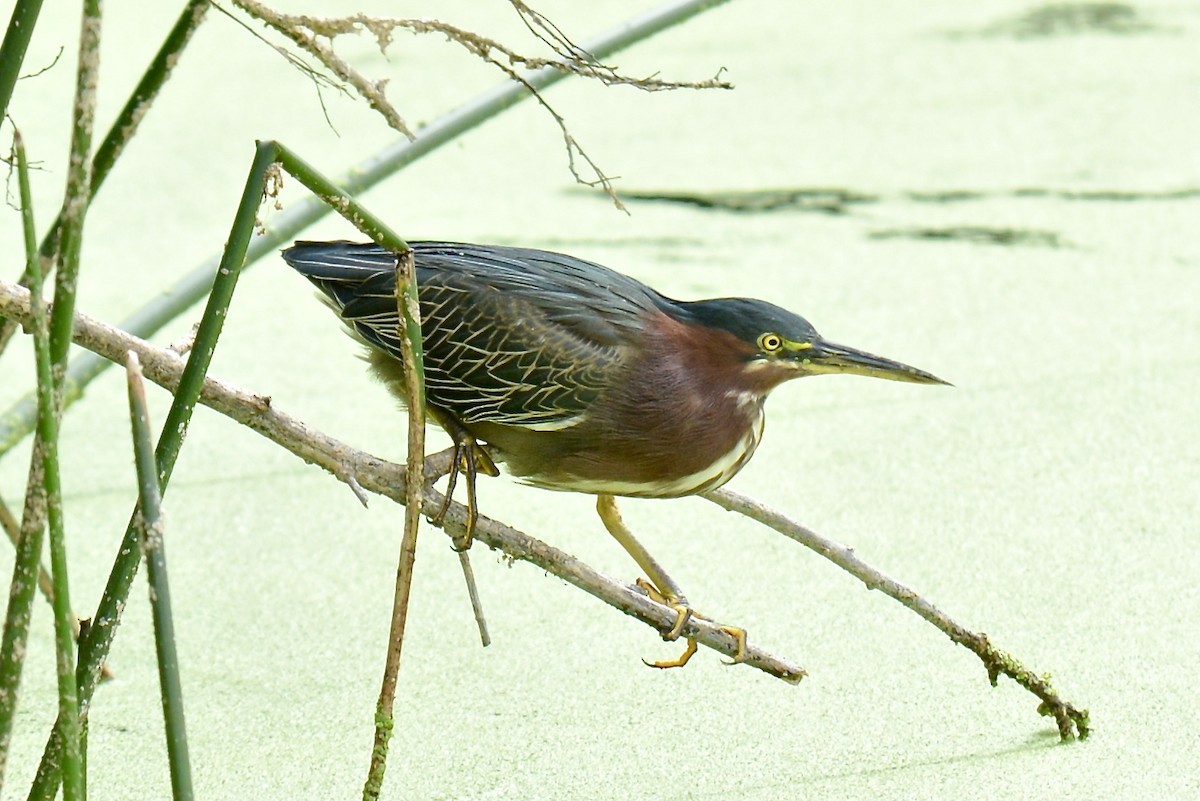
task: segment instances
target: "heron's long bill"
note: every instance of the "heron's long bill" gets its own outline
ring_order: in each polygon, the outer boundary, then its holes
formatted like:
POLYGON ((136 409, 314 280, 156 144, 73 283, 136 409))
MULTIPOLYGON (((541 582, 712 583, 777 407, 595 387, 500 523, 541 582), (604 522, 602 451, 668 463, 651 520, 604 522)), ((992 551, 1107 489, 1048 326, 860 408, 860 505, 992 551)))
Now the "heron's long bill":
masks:
POLYGON ((804 354, 806 371, 810 373, 851 374, 860 375, 896 381, 929 384, 950 384, 929 373, 914 367, 860 350, 818 339, 804 354))

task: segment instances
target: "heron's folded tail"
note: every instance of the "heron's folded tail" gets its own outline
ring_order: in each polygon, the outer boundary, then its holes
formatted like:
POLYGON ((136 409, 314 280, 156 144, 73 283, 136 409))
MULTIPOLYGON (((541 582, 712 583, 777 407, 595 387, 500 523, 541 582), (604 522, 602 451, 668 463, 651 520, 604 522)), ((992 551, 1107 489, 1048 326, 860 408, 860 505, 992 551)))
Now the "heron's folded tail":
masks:
POLYGON ((341 282, 357 284, 380 272, 395 270, 395 256, 373 243, 357 243, 345 241, 319 242, 300 241, 282 252, 282 257, 294 269, 319 285, 323 282, 341 282))

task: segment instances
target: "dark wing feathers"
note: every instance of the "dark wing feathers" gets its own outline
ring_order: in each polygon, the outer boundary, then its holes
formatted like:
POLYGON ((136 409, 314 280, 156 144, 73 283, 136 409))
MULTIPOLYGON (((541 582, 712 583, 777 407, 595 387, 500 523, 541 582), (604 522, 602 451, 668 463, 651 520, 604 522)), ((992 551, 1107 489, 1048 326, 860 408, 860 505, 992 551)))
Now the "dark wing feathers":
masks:
MULTIPOLYGON (((643 327, 645 315, 654 310, 662 298, 639 282, 603 267, 563 255, 529 249, 432 242, 412 242, 421 306, 427 394, 431 402, 456 414, 463 422, 489 422, 543 428, 570 426, 611 382, 627 354, 622 344, 643 327)), ((344 320, 367 342, 400 359, 392 255, 377 246, 344 242, 300 243, 282 253, 287 262, 313 282, 330 300, 344 320)))

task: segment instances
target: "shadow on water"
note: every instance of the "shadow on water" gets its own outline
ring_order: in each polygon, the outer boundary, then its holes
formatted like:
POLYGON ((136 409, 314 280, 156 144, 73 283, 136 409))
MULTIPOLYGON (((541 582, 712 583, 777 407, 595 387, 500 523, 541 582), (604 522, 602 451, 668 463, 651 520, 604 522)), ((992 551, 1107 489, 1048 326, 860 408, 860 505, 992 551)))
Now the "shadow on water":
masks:
MULTIPOLYGON (((850 216, 860 207, 899 202, 945 205, 992 200, 1037 200, 1122 203, 1143 202, 1179 202, 1200 199, 1200 187, 1185 187, 1157 190, 1095 189, 1067 189, 1048 187, 1019 187, 1012 189, 986 190, 964 188, 940 190, 904 190, 885 195, 838 187, 800 187, 744 190, 690 191, 668 190, 624 190, 620 195, 629 203, 646 202, 679 204, 713 212, 752 214, 784 212, 816 213, 833 216, 850 216)), ((965 242, 974 244, 1058 248, 1072 246, 1054 231, 979 224, 947 226, 914 226, 873 230, 868 235, 873 239, 903 238, 924 241, 965 242)), ((679 240, 655 239, 652 244, 669 245, 682 244, 679 240)), ((626 244, 647 244, 630 241, 626 244)))
POLYGON ((1149 20, 1130 4, 1111 3, 1053 3, 1031 8, 1017 15, 1004 18, 976 30, 947 32, 947 36, 954 38, 977 37, 1000 37, 1020 39, 1036 39, 1094 34, 1120 35, 1124 36, 1170 32, 1170 28, 1161 26, 1149 20))
POLYGON ((1066 244, 1056 232, 1041 230, 1004 227, 973 226, 923 227, 922 226, 874 230, 868 235, 873 239, 893 239, 897 238, 921 240, 950 241, 1007 246, 1019 246, 1062 247, 1066 244))
POLYGON ((738 213, 756 213, 782 211, 793 211, 840 215, 850 214, 854 207, 899 200, 921 203, 944 204, 1000 199, 1046 199, 1085 202, 1181 201, 1200 199, 1200 187, 1184 187, 1162 190, 1140 190, 1106 189, 1083 190, 1046 187, 1021 187, 1013 189, 989 190, 963 189, 902 191, 890 196, 837 187, 802 187, 744 190, 690 191, 668 190, 621 190, 621 198, 633 202, 655 202, 688 205, 707 210, 738 213))
MULTIPOLYGON (((805 789, 812 789, 827 784, 841 784, 849 780, 899 776, 909 772, 956 765, 968 765, 1000 760, 1018 756, 1038 754, 1057 747, 1063 747, 1077 743, 1062 744, 1056 731, 1048 729, 1032 734, 1024 744, 997 749, 939 757, 933 757, 874 767, 865 765, 861 768, 827 772, 808 773, 801 779, 790 777, 777 782, 749 783, 742 789, 764 791, 777 788, 781 791, 780 798, 795 794, 798 784, 805 789)), ((683 798, 725 797, 725 791, 706 793, 690 789, 683 798)))

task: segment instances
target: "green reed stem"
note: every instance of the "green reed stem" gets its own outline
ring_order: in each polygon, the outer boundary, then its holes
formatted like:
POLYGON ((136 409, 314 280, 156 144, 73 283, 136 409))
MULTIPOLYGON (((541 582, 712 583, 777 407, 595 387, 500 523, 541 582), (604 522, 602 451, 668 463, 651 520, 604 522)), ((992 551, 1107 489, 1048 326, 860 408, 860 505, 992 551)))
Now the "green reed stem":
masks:
POLYGON ((92 141, 98 73, 101 19, 100 0, 85 0, 80 37, 79 58, 66 189, 61 213, 62 223, 62 246, 58 253, 54 301, 50 322, 50 351, 57 384, 61 383, 72 334, 83 225, 89 201, 91 176, 89 154, 92 141))
MULTIPOLYGON (((209 6, 208 0, 189 0, 183 11, 98 148, 92 161, 89 201, 93 199, 118 158, 137 130, 142 120, 179 59, 182 51, 201 22, 209 6)), ((60 244, 63 218, 60 214, 53 222, 38 251, 45 263, 52 262, 60 244)), ((16 330, 15 321, 0 318, 0 353, 16 330)), ((18 282, 29 287, 30 273, 27 267, 18 282)), ((68 403, 77 398, 79 393, 68 393, 68 403)), ((47 270, 43 269, 42 279, 45 279, 47 270)))
POLYGON ((62 736, 66 744, 63 757, 63 795, 65 801, 82 801, 84 796, 80 746, 79 711, 75 679, 75 647, 72 615, 69 598, 69 587, 58 454, 58 422, 49 345, 49 334, 39 282, 35 281, 30 290, 37 366, 39 405, 38 435, 41 442, 42 476, 46 501, 51 571, 54 586, 53 603, 59 697, 59 716, 62 736))
POLYGON ((157 655, 173 797, 177 801, 191 801, 193 793, 184 714, 182 688, 175 639, 164 543, 164 525, 161 513, 161 499, 143 377, 137 356, 131 351, 127 364, 128 389, 135 462, 138 477, 140 516, 138 531, 140 544, 145 555, 157 655))
MULTIPOLYGON (((155 454, 160 492, 165 493, 218 340, 246 256, 247 246, 254 229, 256 211, 264 194, 266 169, 275 161, 276 149, 269 144, 258 147, 205 310, 171 407, 164 423, 155 454)), ((97 686, 101 667, 109 651, 141 557, 136 509, 127 528, 92 624, 86 636, 81 637, 77 678, 81 708, 85 710, 97 686)), ((29 797, 52 801, 59 783, 61 742, 53 733, 44 751, 29 797)))
POLYGON ((17 0, 3 42, 0 46, 0 121, 6 117, 8 105, 20 73, 31 37, 41 10, 42 0, 17 0))
MULTIPOLYGON (((33 597, 41 568, 43 528, 40 523, 35 527, 20 527, 0 652, 0 788, 3 782, 18 697, 19 684, 23 670, 33 597)), ((36 260, 35 231, 27 163, 23 143, 18 130, 14 132, 13 157, 17 167, 27 261, 36 260)), ((26 500, 26 510, 38 507, 37 498, 43 487, 39 477, 33 474, 41 468, 42 461, 36 451, 31 459, 31 472, 26 500)))
MULTIPOLYGON (((40 281, 30 291, 33 336, 35 348, 39 405, 37 444, 33 459, 42 462, 31 471, 40 477, 41 487, 35 489, 44 495, 49 529, 51 570, 54 586, 53 602, 60 719, 64 721, 62 735, 67 745, 63 756, 64 772, 63 788, 65 801, 81 800, 83 783, 80 750, 78 706, 75 682, 75 649, 72 614, 70 609, 58 451, 58 421, 51 365, 48 328, 40 281)), ((18 170, 27 263, 33 267, 37 278, 38 265, 27 160, 19 132, 14 134, 14 149, 18 170)), ((18 662, 23 661, 23 647, 20 653, 5 653, 4 663, 14 656, 18 662)), ((39 561, 41 548, 22 554, 39 561)), ((31 586, 25 593, 31 604, 33 592, 31 586)), ((16 689, 14 684, 11 708, 15 709, 16 689)), ((27 614, 22 617, 27 627, 27 614)), ((24 641, 27 631, 19 638, 24 641)))

